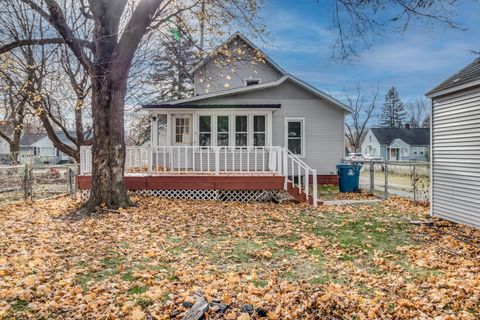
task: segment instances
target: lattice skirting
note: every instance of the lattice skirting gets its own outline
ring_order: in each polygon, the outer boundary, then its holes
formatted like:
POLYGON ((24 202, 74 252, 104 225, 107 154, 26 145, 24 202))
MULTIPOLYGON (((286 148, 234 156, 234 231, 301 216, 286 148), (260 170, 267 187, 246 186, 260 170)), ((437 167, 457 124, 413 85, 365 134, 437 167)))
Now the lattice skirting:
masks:
MULTIPOLYGON (((137 190, 135 191, 129 191, 130 194, 145 196, 154 196, 163 197, 171 199, 207 200, 231 201, 244 202, 264 202, 277 201, 281 196, 282 191, 272 190, 137 190)), ((82 201, 86 201, 88 199, 90 190, 86 189, 80 190, 82 201)))

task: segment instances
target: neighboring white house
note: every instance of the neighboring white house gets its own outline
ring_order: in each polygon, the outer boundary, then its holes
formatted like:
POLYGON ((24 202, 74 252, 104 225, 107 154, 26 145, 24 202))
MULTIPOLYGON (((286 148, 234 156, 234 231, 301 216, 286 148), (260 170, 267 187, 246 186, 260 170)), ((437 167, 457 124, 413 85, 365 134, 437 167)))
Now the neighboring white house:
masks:
MULTIPOLYGON (((71 158, 53 146, 53 142, 48 137, 46 133, 23 133, 20 138, 20 144, 18 156, 18 162, 22 164, 40 164, 45 163, 52 164, 56 164, 60 161, 69 161, 71 158)), ((10 148, 7 142, 0 138, 0 160, 10 160, 10 148)), ((63 132, 57 132, 57 135, 60 141, 73 147, 74 145, 72 141, 68 139, 63 132)), ((69 134, 75 137, 75 132, 69 132, 69 134)))
MULTIPOLYGON (((56 164, 62 162, 69 161, 70 157, 61 151, 57 149, 47 135, 31 144, 34 162, 37 163, 43 163, 56 164)), ((60 141, 65 144, 69 145, 71 147, 75 147, 73 142, 69 139, 64 132, 57 132, 56 134, 60 141)), ((74 139, 76 135, 74 131, 68 132, 74 139)))
POLYGON ((390 161, 429 161, 430 141, 430 128, 411 128, 407 126, 406 128, 373 128, 369 129, 362 143, 361 148, 362 153, 366 155, 378 156, 390 161))
POLYGON ((477 59, 426 94, 432 99, 431 122, 432 132, 431 193, 431 215, 457 222, 472 225, 480 228, 480 90, 480 58, 477 59))
POLYGON ((267 147, 271 146, 286 147, 312 168, 317 170, 319 175, 330 176, 335 175, 335 166, 344 157, 344 130, 345 116, 351 112, 350 108, 334 98, 286 72, 243 35, 237 32, 209 55, 194 71, 194 97, 165 103, 142 106, 152 113, 152 123, 151 138, 152 146, 189 146, 243 148, 267 147), (226 56, 219 54, 219 48, 229 52, 226 56))

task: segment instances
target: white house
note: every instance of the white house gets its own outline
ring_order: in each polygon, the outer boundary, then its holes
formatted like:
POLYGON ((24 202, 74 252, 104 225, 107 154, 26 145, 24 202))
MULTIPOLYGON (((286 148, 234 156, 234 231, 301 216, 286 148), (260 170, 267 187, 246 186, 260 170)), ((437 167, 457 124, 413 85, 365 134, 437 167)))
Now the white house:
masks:
POLYGON ((236 148, 274 146, 285 147, 312 168, 318 170, 319 176, 335 176, 335 166, 343 157, 345 148, 344 141, 344 130, 345 116, 350 112, 350 108, 326 93, 287 73, 242 34, 236 33, 220 46, 199 65, 194 69, 194 96, 190 98, 158 104, 143 105, 152 113, 153 119, 151 136, 152 146, 215 146, 236 148), (218 53, 226 48, 229 53, 227 58, 218 53))
MULTIPOLYGON (((65 162, 70 160, 70 157, 61 151, 56 148, 46 133, 44 136, 36 141, 30 145, 33 158, 35 163, 43 163, 56 164, 60 162, 65 162)), ((56 134, 60 141, 74 148, 74 143, 70 139, 69 140, 64 132, 57 132, 56 134)), ((68 132, 73 137, 77 136, 76 135, 75 131, 68 132)))
POLYGON ((457 222, 472 225, 480 228, 480 91, 480 57, 446 80, 426 94, 432 99, 431 121, 432 133, 431 190, 431 215, 457 222))
MULTIPOLYGON (((283 69, 240 33, 236 33, 204 59, 193 71, 194 95, 189 98, 157 104, 150 104, 142 106, 152 114, 150 146, 133 146, 127 148, 125 186, 129 189, 141 194, 188 198, 245 201, 273 199, 285 190, 300 201, 307 201, 317 206, 317 183, 337 183, 336 165, 344 156, 344 130, 345 116, 352 110, 328 94, 287 73, 283 69)), ((81 148, 79 187, 83 194, 87 194, 92 182, 91 153, 90 147, 86 146, 81 148)))
POLYGON ((381 157, 386 160, 393 161, 429 161, 430 137, 430 128, 412 128, 408 127, 402 128, 373 128, 369 129, 362 143, 361 148, 363 154, 381 157))
MULTIPOLYGON (((46 163, 51 164, 56 164, 60 161, 69 161, 70 157, 66 155, 55 147, 46 133, 32 133, 26 132, 21 134, 18 156, 18 162, 22 164, 42 164, 46 163)), ((10 160, 10 146, 6 141, 0 138, 0 160, 10 160)), ((63 132, 57 132, 57 135, 62 142, 67 144, 73 147, 73 142, 69 140, 63 132)), ((75 137, 75 132, 68 132, 74 137, 75 137)))

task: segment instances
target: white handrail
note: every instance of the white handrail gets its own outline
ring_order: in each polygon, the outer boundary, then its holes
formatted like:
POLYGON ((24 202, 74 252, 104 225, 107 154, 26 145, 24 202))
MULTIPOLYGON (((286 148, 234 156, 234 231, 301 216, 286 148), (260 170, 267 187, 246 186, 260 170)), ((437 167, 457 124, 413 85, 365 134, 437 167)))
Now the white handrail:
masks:
POLYGON ((283 150, 284 155, 283 164, 283 174, 285 178, 284 188, 287 189, 289 183, 293 186, 291 187, 298 189, 299 194, 304 194, 307 201, 309 203, 311 198, 312 204, 316 207, 318 204, 317 175, 317 171, 308 166, 307 164, 285 147, 283 150), (312 176, 312 195, 310 195, 310 176, 312 176), (302 183, 302 179, 304 179, 303 186, 302 183))

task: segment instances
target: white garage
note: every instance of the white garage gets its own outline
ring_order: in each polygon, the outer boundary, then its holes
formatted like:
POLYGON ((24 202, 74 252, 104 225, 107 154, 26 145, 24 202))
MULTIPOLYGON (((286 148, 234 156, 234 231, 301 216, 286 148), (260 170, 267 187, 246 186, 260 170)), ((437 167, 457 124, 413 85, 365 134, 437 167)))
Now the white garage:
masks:
POLYGON ((431 215, 452 221, 470 225, 480 228, 480 57, 426 94, 432 99, 431 124, 431 215))

